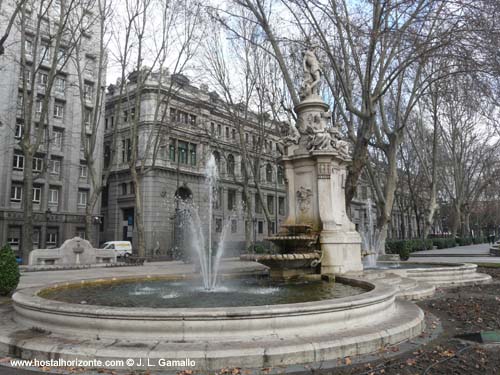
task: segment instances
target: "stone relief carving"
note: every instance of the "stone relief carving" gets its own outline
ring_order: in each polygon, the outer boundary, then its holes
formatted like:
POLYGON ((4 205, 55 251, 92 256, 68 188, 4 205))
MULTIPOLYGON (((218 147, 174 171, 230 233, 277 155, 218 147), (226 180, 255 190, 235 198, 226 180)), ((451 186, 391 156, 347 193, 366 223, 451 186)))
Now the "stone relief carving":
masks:
POLYGON ((308 211, 311 206, 311 204, 312 190, 308 188, 301 186, 297 192, 296 193, 296 194, 298 205, 299 210, 302 212, 308 211))

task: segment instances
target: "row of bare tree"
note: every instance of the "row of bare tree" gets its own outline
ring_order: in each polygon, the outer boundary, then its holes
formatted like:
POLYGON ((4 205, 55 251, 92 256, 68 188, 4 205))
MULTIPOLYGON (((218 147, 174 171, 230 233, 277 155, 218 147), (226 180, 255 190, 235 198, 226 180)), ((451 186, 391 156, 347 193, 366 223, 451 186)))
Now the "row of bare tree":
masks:
MULTIPOLYGON (((423 0, 326 1, 316 0, 231 0, 202 5, 196 1, 127 0, 113 3, 109 0, 18 0, 6 29, 0 37, 0 54, 17 46, 9 45, 9 34, 20 33, 23 47, 28 34, 34 48, 29 64, 23 51, 18 63, 35 77, 42 64, 48 72, 47 93, 53 88, 60 64, 75 64, 78 77, 77 82, 84 112, 85 35, 91 31, 100 43, 95 56, 97 80, 91 119, 82 120, 82 138, 87 139, 84 152, 92 185, 86 212, 87 238, 92 239, 92 214, 109 177, 109 168, 101 174, 101 165, 93 159, 100 140, 95 138, 102 123, 106 69, 119 78, 114 97, 115 122, 111 146, 111 166, 116 156, 119 139, 126 137, 132 140, 128 160, 135 192, 135 217, 139 255, 145 254, 142 179, 154 170, 160 147, 171 131, 167 113, 170 102, 183 86, 170 79, 156 86, 154 117, 146 131, 142 126, 141 108, 143 96, 151 94, 152 74, 169 70, 172 74, 187 74, 212 87, 221 97, 219 104, 224 108, 237 132, 237 144, 242 162, 242 178, 235 180, 242 188, 247 225, 245 229, 247 241, 251 239, 252 189, 256 188, 266 216, 271 219, 256 176, 260 171, 260 160, 268 132, 277 130, 269 125, 294 120, 293 107, 299 103, 298 90, 301 78, 301 52, 308 44, 315 44, 323 75, 322 96, 331 103, 334 122, 341 125, 352 144, 353 161, 349 168, 345 189, 347 206, 355 198, 360 178, 368 178, 377 208, 376 243, 383 248, 394 207, 411 212, 421 223, 421 236, 428 236, 440 205, 447 202, 454 210, 453 234, 470 231, 470 215, 498 179, 498 127, 499 30, 495 20, 500 8, 494 0, 467 1, 423 0), (245 128, 249 122, 258 123, 259 145, 251 148, 245 138, 245 128), (48 44, 54 52, 65 46, 65 54, 52 53, 49 61, 40 52, 48 44), (49 13, 59 19, 49 31, 43 23, 49 13), (134 115, 124 124, 122 111, 134 108, 134 115)), ((44 127, 49 129, 49 95, 43 96, 40 117, 34 121, 36 100, 33 79, 23 87, 24 133, 20 144, 25 158, 23 206, 25 221, 23 228, 23 257, 32 249, 33 208, 31 194, 34 179, 42 177, 32 171, 32 160, 42 145, 44 127)))

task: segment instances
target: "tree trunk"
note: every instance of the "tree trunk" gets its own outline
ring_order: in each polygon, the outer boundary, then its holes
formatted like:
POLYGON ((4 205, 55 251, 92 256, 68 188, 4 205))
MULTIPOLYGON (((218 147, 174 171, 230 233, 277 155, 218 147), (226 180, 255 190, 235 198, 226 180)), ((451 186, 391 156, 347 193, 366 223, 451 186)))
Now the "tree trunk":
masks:
POLYGON ((22 264, 28 264, 29 260, 29 255, 33 248, 33 171, 33 155, 31 151, 24 149, 24 161, 23 180, 24 180, 22 201, 23 205, 23 215, 22 238, 22 264))
POLYGON ((99 197, 100 193, 100 189, 94 188, 91 195, 86 205, 85 216, 85 235, 87 240, 97 248, 99 244, 97 242, 97 238, 94 238, 94 224, 93 220, 94 214, 94 209, 99 197))
POLYGON ((145 237, 143 220, 142 197, 142 193, 139 176, 136 169, 132 167, 131 169, 131 174, 134 187, 135 195, 135 211, 134 209, 135 217, 135 227, 137 235, 137 256, 141 257, 145 257, 146 252, 145 249, 145 237))

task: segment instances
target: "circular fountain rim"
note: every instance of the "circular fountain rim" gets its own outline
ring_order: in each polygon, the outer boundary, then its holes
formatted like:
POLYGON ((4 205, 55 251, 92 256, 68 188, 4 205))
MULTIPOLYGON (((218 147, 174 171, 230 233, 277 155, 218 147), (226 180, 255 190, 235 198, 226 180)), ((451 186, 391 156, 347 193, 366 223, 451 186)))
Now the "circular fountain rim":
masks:
MULTIPOLYGON (((57 314, 76 315, 110 316, 114 317, 118 316, 133 318, 156 318, 160 317, 171 318, 193 318, 204 317, 217 318, 240 317, 255 317, 273 315, 286 315, 292 313, 298 314, 322 311, 331 311, 357 308, 370 305, 374 303, 394 298, 398 290, 393 286, 373 281, 362 280, 350 277, 337 277, 336 281, 351 285, 369 288, 366 292, 352 296, 299 303, 251 306, 223 307, 212 307, 208 308, 198 307, 157 308, 151 307, 124 307, 69 303, 42 297, 38 295, 47 289, 74 286, 82 283, 117 282, 124 280, 137 280, 161 278, 161 276, 144 275, 144 277, 113 277, 107 278, 85 279, 73 282, 61 282, 26 288, 16 291, 12 297, 14 304, 23 308, 40 310, 57 314)), ((188 275, 180 275, 176 277, 168 276, 164 278, 172 281, 186 279, 188 275)))

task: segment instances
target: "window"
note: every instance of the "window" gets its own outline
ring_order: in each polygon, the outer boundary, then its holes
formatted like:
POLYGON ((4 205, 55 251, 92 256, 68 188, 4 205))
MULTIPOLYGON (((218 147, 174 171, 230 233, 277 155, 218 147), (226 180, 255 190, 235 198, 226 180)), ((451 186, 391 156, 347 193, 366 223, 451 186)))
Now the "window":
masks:
POLYGON ((182 141, 178 141, 178 150, 179 156, 178 154, 179 159, 179 163, 186 164, 188 163, 188 145, 187 143, 182 141))
POLYGON ((215 193, 215 198, 213 202, 213 208, 216 209, 221 209, 222 197, 222 189, 220 186, 216 188, 215 193))
POLYGON ((268 195, 267 198, 267 207, 270 214, 274 214, 274 196, 270 195, 268 195))
POLYGON ((15 132, 14 137, 17 139, 21 139, 23 135, 24 129, 24 125, 22 124, 17 123, 15 126, 15 132))
POLYGON ((235 174, 235 159, 233 155, 231 154, 229 154, 227 158, 227 172, 229 176, 233 177, 235 174))
POLYGON ((94 72, 96 63, 94 59, 90 58, 86 58, 85 61, 85 65, 84 72, 87 76, 92 77, 94 76, 94 72))
POLYGON ((22 111, 23 110, 24 98, 22 94, 19 94, 18 96, 17 105, 17 109, 18 111, 22 111))
POLYGON ((80 164, 79 177, 82 178, 87 178, 88 172, 88 170, 87 165, 83 164, 80 164))
POLYGON ((88 195, 88 191, 86 190, 81 190, 81 188, 78 192, 78 206, 86 206, 87 202, 88 195))
POLYGON ((64 116, 64 103, 59 102, 55 102, 54 105, 54 117, 62 119, 64 116))
POLYGON ((189 116, 189 123, 193 126, 197 125, 196 124, 196 116, 191 114, 189 116))
POLYGON ((264 225, 263 221, 258 221, 258 232, 259 234, 263 234, 263 228, 264 227, 263 223, 264 225))
POLYGON ((176 158, 176 140, 174 139, 170 139, 169 142, 169 160, 175 162, 176 158))
POLYGON ((278 205, 279 215, 285 215, 285 198, 283 197, 279 197, 278 200, 278 205))
POLYGON ((257 192, 255 195, 255 213, 259 213, 258 214, 262 213, 262 207, 259 194, 257 192))
POLYGON ((92 110, 88 108, 85 108, 84 113, 84 123, 86 126, 90 126, 92 122, 92 110))
POLYGON ((23 190, 22 186, 18 185, 12 185, 11 190, 11 199, 9 199, 13 202, 20 202, 22 199, 22 190, 23 190))
POLYGON ((48 80, 48 74, 41 72, 39 72, 38 75, 38 79, 37 83, 40 84, 38 85, 44 88, 47 86, 48 80))
POLYGON ((42 110, 43 104, 41 100, 36 100, 36 104, 35 113, 39 115, 41 114, 42 110))
POLYGON ((217 233, 221 233, 222 232, 222 228, 223 226, 222 219, 220 218, 216 218, 215 223, 215 230, 217 233))
POLYGON ((14 154, 13 159, 13 169, 16 170, 23 170, 24 168, 24 156, 19 154, 14 154))
POLYGON ((67 57, 67 53, 65 48, 61 47, 60 46, 57 52, 57 60, 58 64, 62 64, 66 61, 67 57))
POLYGON ((40 228, 33 228, 32 240, 34 248, 38 248, 39 247, 40 239, 40 228))
POLYGON ((268 223, 268 233, 270 234, 274 234, 275 232, 275 222, 273 221, 268 223))
POLYGON ((52 229, 48 229, 46 245, 50 248, 50 247, 54 247, 57 246, 58 237, 58 233, 57 228, 50 228, 52 229))
POLYGON ((20 74, 21 83, 28 85, 31 83, 31 72, 29 68, 21 68, 20 74), (24 76, 23 74, 24 71, 24 76))
POLYGON ((213 155, 216 163, 217 169, 217 171, 220 171, 220 155, 218 151, 213 151, 213 155))
POLYGON ((237 233, 237 220, 233 219, 231 221, 231 233, 237 233))
POLYGON ((231 132, 232 134, 231 135, 233 140, 236 139, 236 130, 234 129, 233 128, 231 132))
POLYGON ((237 207, 235 207, 236 203, 236 191, 233 189, 228 189, 228 199, 227 204, 228 210, 233 210, 237 207))
POLYGON ((40 49, 40 59, 42 63, 49 63, 50 61, 50 46, 47 44, 41 44, 40 49))
POLYGON ((266 166, 266 181, 268 182, 272 182, 273 180, 273 170, 271 164, 268 163, 266 166))
POLYGON ((56 77, 55 82, 55 91, 58 93, 64 94, 66 85, 66 81, 65 78, 61 77, 56 77))
POLYGON ((211 130, 210 128, 211 132, 211 135, 214 136, 215 134, 215 125, 212 121, 211 126, 211 130))
POLYGON ((32 57, 33 55, 33 44, 32 40, 28 39, 26 39, 25 42, 25 46, 24 50, 27 57, 32 57))
POLYGON ((56 206, 59 202, 59 189, 52 187, 49 190, 48 203, 51 204, 56 204, 56 206))
POLYGON ((191 144, 189 145, 190 151, 190 161, 192 166, 196 166, 197 162, 196 144, 191 144))
POLYGON ((55 130, 54 128, 53 135, 53 144, 56 149, 61 150, 63 145, 63 131, 61 130, 55 130))
POLYGON ((225 135, 226 139, 229 139, 230 135, 230 131, 229 127, 226 127, 225 130, 225 135))
POLYGON ((33 159, 33 171, 36 172, 41 172, 43 169, 43 158, 35 157, 33 159))
POLYGON ((84 99, 88 100, 92 100, 93 96, 93 85, 89 83, 84 83, 84 88, 83 93, 84 99))
POLYGON ((121 195, 127 195, 127 185, 126 183, 122 183, 121 186, 121 195))
POLYGON ((279 185, 280 184, 284 184, 284 170, 282 166, 278 166, 277 173, 277 177, 279 185))
POLYGON ((221 124, 217 124, 217 136, 220 137, 222 136, 222 128, 221 124))
POLYGON ((247 133, 245 133, 245 143, 247 143, 248 145, 249 139, 249 134, 247 133))
POLYGON ((40 203, 41 199, 41 195, 42 191, 41 187, 33 187, 33 203, 40 203))
POLYGON ((9 226, 8 231, 7 241, 11 247, 11 249, 15 251, 19 250, 20 240, 22 231, 22 227, 18 226, 9 226))
POLYGON ((61 160, 59 159, 51 159, 49 162, 49 173, 53 175, 58 175, 60 174, 61 166, 61 160))
POLYGON ((122 162, 126 162, 130 161, 131 157, 131 141, 128 137, 128 139, 123 139, 122 142, 122 162))

